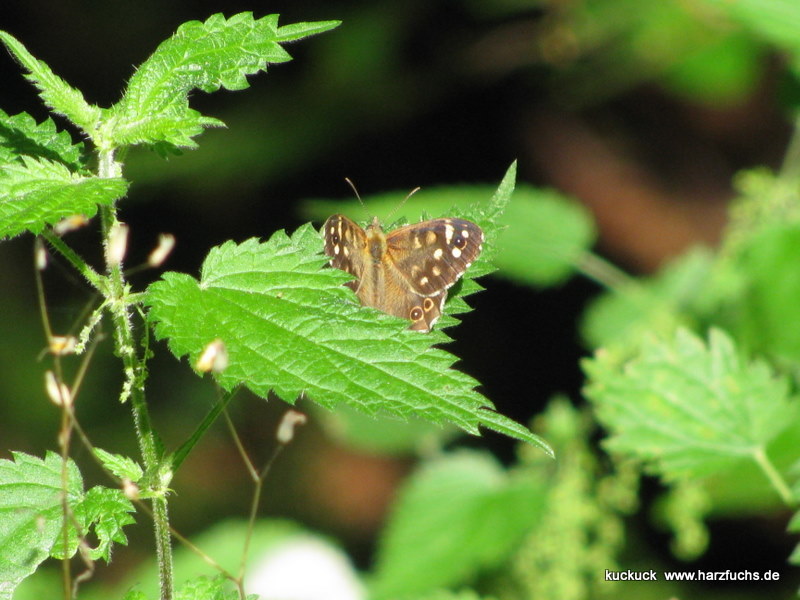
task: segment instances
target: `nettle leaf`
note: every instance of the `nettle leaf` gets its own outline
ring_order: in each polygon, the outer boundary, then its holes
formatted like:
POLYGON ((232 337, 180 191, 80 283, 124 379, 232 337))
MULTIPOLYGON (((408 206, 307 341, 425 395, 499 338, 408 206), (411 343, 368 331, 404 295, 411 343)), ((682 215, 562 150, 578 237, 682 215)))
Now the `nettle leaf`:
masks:
POLYGON ((27 112, 11 116, 0 110, 0 166, 15 160, 19 160, 21 155, 62 163, 72 171, 79 172, 85 169, 84 147, 81 143, 73 144, 71 136, 65 131, 57 131, 55 124, 50 118, 38 124, 27 112))
POLYGON ((89 552, 93 558, 109 559, 112 542, 127 542, 121 527, 134 521, 128 513, 134 508, 121 491, 97 487, 84 494, 82 477, 72 459, 66 462, 66 487, 62 488, 62 471, 64 464, 60 456, 49 452, 44 460, 19 452, 12 452, 13 460, 0 460, 0 577, 0 600, 9 600, 14 590, 24 578, 33 573, 48 556, 59 558, 74 556, 79 542, 75 522, 84 537, 93 529, 99 545, 89 552), (63 536, 63 515, 62 496, 64 492, 72 514, 68 521, 66 542, 63 536))
POLYGON ((102 135, 113 145, 140 144, 164 144, 175 147, 195 148, 196 144, 192 139, 206 127, 223 125, 222 121, 204 116, 189 107, 187 94, 195 88, 211 93, 222 87, 229 90, 240 90, 248 87, 246 76, 266 70, 268 64, 285 62, 292 59, 279 43, 323 32, 338 26, 339 22, 302 23, 278 28, 278 14, 256 19, 247 11, 227 19, 221 14, 212 15, 205 22, 193 21, 182 24, 171 38, 163 42, 132 76, 122 99, 107 113, 102 135))
POLYGON ((112 474, 121 479, 127 478, 134 482, 138 481, 143 477, 143 472, 140 466, 133 460, 125 456, 117 454, 113 454, 99 448, 94 447, 93 450, 95 454, 102 463, 105 468, 109 470, 112 474))
POLYGON ((797 36, 797 27, 800 22, 800 6, 791 0, 737 0, 737 2, 730 2, 723 0, 706 0, 714 9, 719 11, 721 15, 741 24, 760 38, 789 53, 790 65, 794 67, 795 74, 800 73, 800 41, 797 36))
POLYGON ((120 178, 101 178, 76 174, 59 162, 22 156, 19 161, 8 163, 0 170, 0 238, 12 237, 27 230, 37 234, 48 224, 53 224, 65 217, 76 214, 82 214, 90 218, 96 213, 98 204, 109 205, 127 193, 127 182, 120 178))
POLYGON ((796 403, 790 400, 787 380, 777 377, 764 362, 745 362, 739 355, 733 342, 723 331, 711 330, 708 345, 689 331, 680 329, 670 342, 652 340, 644 344, 638 356, 621 366, 602 353, 583 363, 589 381, 585 393, 595 406, 599 420, 613 433, 607 444, 611 450, 645 460, 668 480, 684 476, 701 476, 732 468, 743 459, 752 459, 796 417, 796 403))
MULTIPOLYGON (((62 544, 62 459, 57 454, 48 453, 44 460, 19 452, 12 452, 13 460, 0 460, 0 563, 0 600, 10 600, 14 590, 24 578, 32 574, 49 555, 54 546, 62 544)), ((75 464, 71 460, 67 464, 66 492, 68 505, 74 506, 81 500, 83 485, 81 476, 75 464)), ((69 549, 74 551, 74 536, 69 536, 69 549)))
POLYGON ((581 320, 581 334, 587 345, 592 348, 615 346, 625 348, 635 348, 643 337, 655 333, 671 336, 679 325, 687 326, 692 320, 718 309, 718 304, 713 296, 712 284, 722 285, 721 277, 714 270, 721 270, 714 253, 705 248, 696 247, 677 257, 652 277, 636 279, 618 285, 593 299, 585 310, 581 320))
POLYGON ((373 598, 398 598, 464 583, 480 571, 501 564, 543 515, 546 494, 542 484, 526 475, 515 477, 508 474, 497 461, 487 454, 466 451, 452 454, 427 464, 408 480, 399 496, 380 544, 377 565, 370 591, 373 598))
MULTIPOLYGON (((240 600, 239 592, 234 589, 230 581, 221 576, 213 577, 201 576, 184 583, 174 594, 174 600, 240 600)), ((124 600, 150 600, 150 596, 139 590, 129 590, 124 597, 124 600)), ((258 600, 259 596, 255 594, 249 594, 244 599, 249 600, 258 600)))
POLYGON ((99 107, 87 103, 80 91, 72 87, 62 79, 53 73, 49 66, 29 53, 22 43, 5 31, 0 31, 0 39, 16 59, 29 73, 26 77, 39 89, 41 98, 55 113, 63 115, 87 133, 91 135, 100 119, 101 111, 99 107))
MULTIPOLYGON (((130 513, 135 510, 132 504, 125 496, 121 490, 95 486, 88 491, 83 500, 75 509, 75 514, 86 527, 92 526, 98 545, 90 550, 90 557, 95 560, 101 558, 109 562, 113 542, 127 545, 127 538, 122 528, 135 522, 130 513)), ((53 554, 61 559, 61 553, 53 554)))
MULTIPOLYGON (((221 576, 213 577, 202 576, 186 582, 175 592, 175 600, 239 600, 240 598, 238 591, 234 589, 230 581, 221 576)), ((246 600, 258 600, 258 595, 254 594, 250 594, 246 596, 246 600)))
POLYGON ((327 262, 320 234, 307 224, 290 236, 279 230, 266 243, 252 239, 237 245, 230 241, 212 250, 203 264, 200 281, 184 274, 170 272, 149 287, 146 302, 158 339, 168 339, 169 348, 178 358, 188 354, 193 365, 208 343, 220 338, 229 355, 229 365, 216 379, 227 390, 242 384, 264 398, 270 391, 291 404, 304 395, 326 408, 347 405, 370 414, 385 413, 405 418, 417 416, 436 423, 448 421, 476 435, 480 424, 550 451, 548 446, 524 427, 492 411, 490 402, 475 391, 476 380, 451 368, 457 357, 430 345, 449 340, 440 330, 425 334, 407 330, 408 322, 360 305, 351 290, 341 285, 351 277, 338 269, 320 268, 327 262))

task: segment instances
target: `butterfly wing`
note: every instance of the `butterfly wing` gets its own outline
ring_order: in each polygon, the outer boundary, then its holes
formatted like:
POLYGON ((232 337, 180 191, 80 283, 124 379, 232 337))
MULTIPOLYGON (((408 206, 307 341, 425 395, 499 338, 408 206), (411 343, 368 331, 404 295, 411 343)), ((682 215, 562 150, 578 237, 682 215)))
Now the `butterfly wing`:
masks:
POLYGON ((409 285, 412 290, 423 296, 437 296, 457 282, 466 270, 478 257, 482 249, 483 233, 479 226, 467 220, 452 218, 441 218, 406 226, 390 232, 387 236, 387 253, 392 264, 409 285))
POLYGON ((324 250, 325 254, 331 258, 330 265, 353 275, 356 279, 345 284, 358 293, 360 284, 364 279, 364 274, 368 265, 367 236, 363 228, 350 219, 340 214, 336 214, 328 218, 323 227, 325 243, 324 250))
POLYGON ((431 327, 440 316, 447 294, 447 290, 442 290, 437 293, 426 295, 421 294, 411 288, 406 277, 387 259, 383 274, 386 292, 377 307, 388 313, 411 321, 410 329, 420 331, 429 331, 431 327))
POLYGON ((353 289, 363 304, 411 321, 411 330, 428 331, 441 314, 448 288, 454 284, 477 257, 482 249, 483 233, 477 225, 466 220, 446 218, 432 220, 400 228, 385 235, 376 220, 365 230, 344 215, 333 215, 324 223, 325 254, 331 257, 330 264, 355 276, 356 280, 345 284, 353 289))

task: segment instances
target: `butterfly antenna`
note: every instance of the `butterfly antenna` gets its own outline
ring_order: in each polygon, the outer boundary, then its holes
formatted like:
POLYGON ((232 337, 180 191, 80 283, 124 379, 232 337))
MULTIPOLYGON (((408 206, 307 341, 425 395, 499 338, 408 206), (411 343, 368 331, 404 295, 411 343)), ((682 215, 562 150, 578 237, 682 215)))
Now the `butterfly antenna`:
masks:
POLYGON ((386 222, 389 223, 392 216, 407 202, 409 198, 422 188, 418 186, 410 191, 406 196, 389 214, 386 218, 386 222))
POLYGON ((355 185, 350 178, 346 177, 344 179, 353 191, 356 197, 364 210, 366 214, 367 220, 369 220, 370 216, 367 211, 364 203, 355 185))

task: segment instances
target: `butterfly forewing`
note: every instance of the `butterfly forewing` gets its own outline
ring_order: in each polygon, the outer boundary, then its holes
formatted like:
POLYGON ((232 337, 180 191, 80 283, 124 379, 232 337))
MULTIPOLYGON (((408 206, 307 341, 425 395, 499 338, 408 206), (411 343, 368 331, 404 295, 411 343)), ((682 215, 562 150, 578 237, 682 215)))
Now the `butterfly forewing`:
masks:
POLYGON ((331 257, 330 265, 355 276, 356 280, 347 284, 351 289, 356 290, 367 266, 368 256, 365 251, 367 246, 367 237, 364 229, 350 219, 342 215, 333 215, 324 224, 325 254, 331 257))
POLYGON ((390 314, 411 320, 411 329, 428 331, 441 314, 448 288, 452 286, 479 255, 482 248, 483 234, 480 228, 470 221, 452 218, 436 219, 402 227, 385 235, 376 218, 366 230, 342 215, 333 215, 324 224, 325 253, 331 257, 330 265, 355 275, 356 281, 346 284, 355 291, 362 304, 374 307, 390 314))
POLYGON ((423 295, 434 295, 453 286, 479 255, 482 249, 483 234, 480 228, 472 222, 461 219, 449 218, 442 218, 400 228, 389 233, 387 237, 387 250, 392 261, 414 290, 423 295))

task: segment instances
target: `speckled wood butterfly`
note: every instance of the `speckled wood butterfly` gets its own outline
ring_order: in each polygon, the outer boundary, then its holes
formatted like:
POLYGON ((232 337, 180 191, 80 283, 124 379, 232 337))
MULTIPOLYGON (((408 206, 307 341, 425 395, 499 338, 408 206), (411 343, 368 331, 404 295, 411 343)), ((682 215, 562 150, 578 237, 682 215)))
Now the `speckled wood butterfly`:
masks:
POLYGON ((484 237, 481 229, 470 221, 453 218, 440 218, 409 225, 385 233, 376 217, 366 230, 347 217, 338 214, 330 217, 324 225, 325 253, 331 257, 330 264, 355 276, 356 280, 346 283, 355 292, 362 304, 411 321, 410 329, 428 332, 441 314, 448 290, 457 281, 480 254, 484 237))

